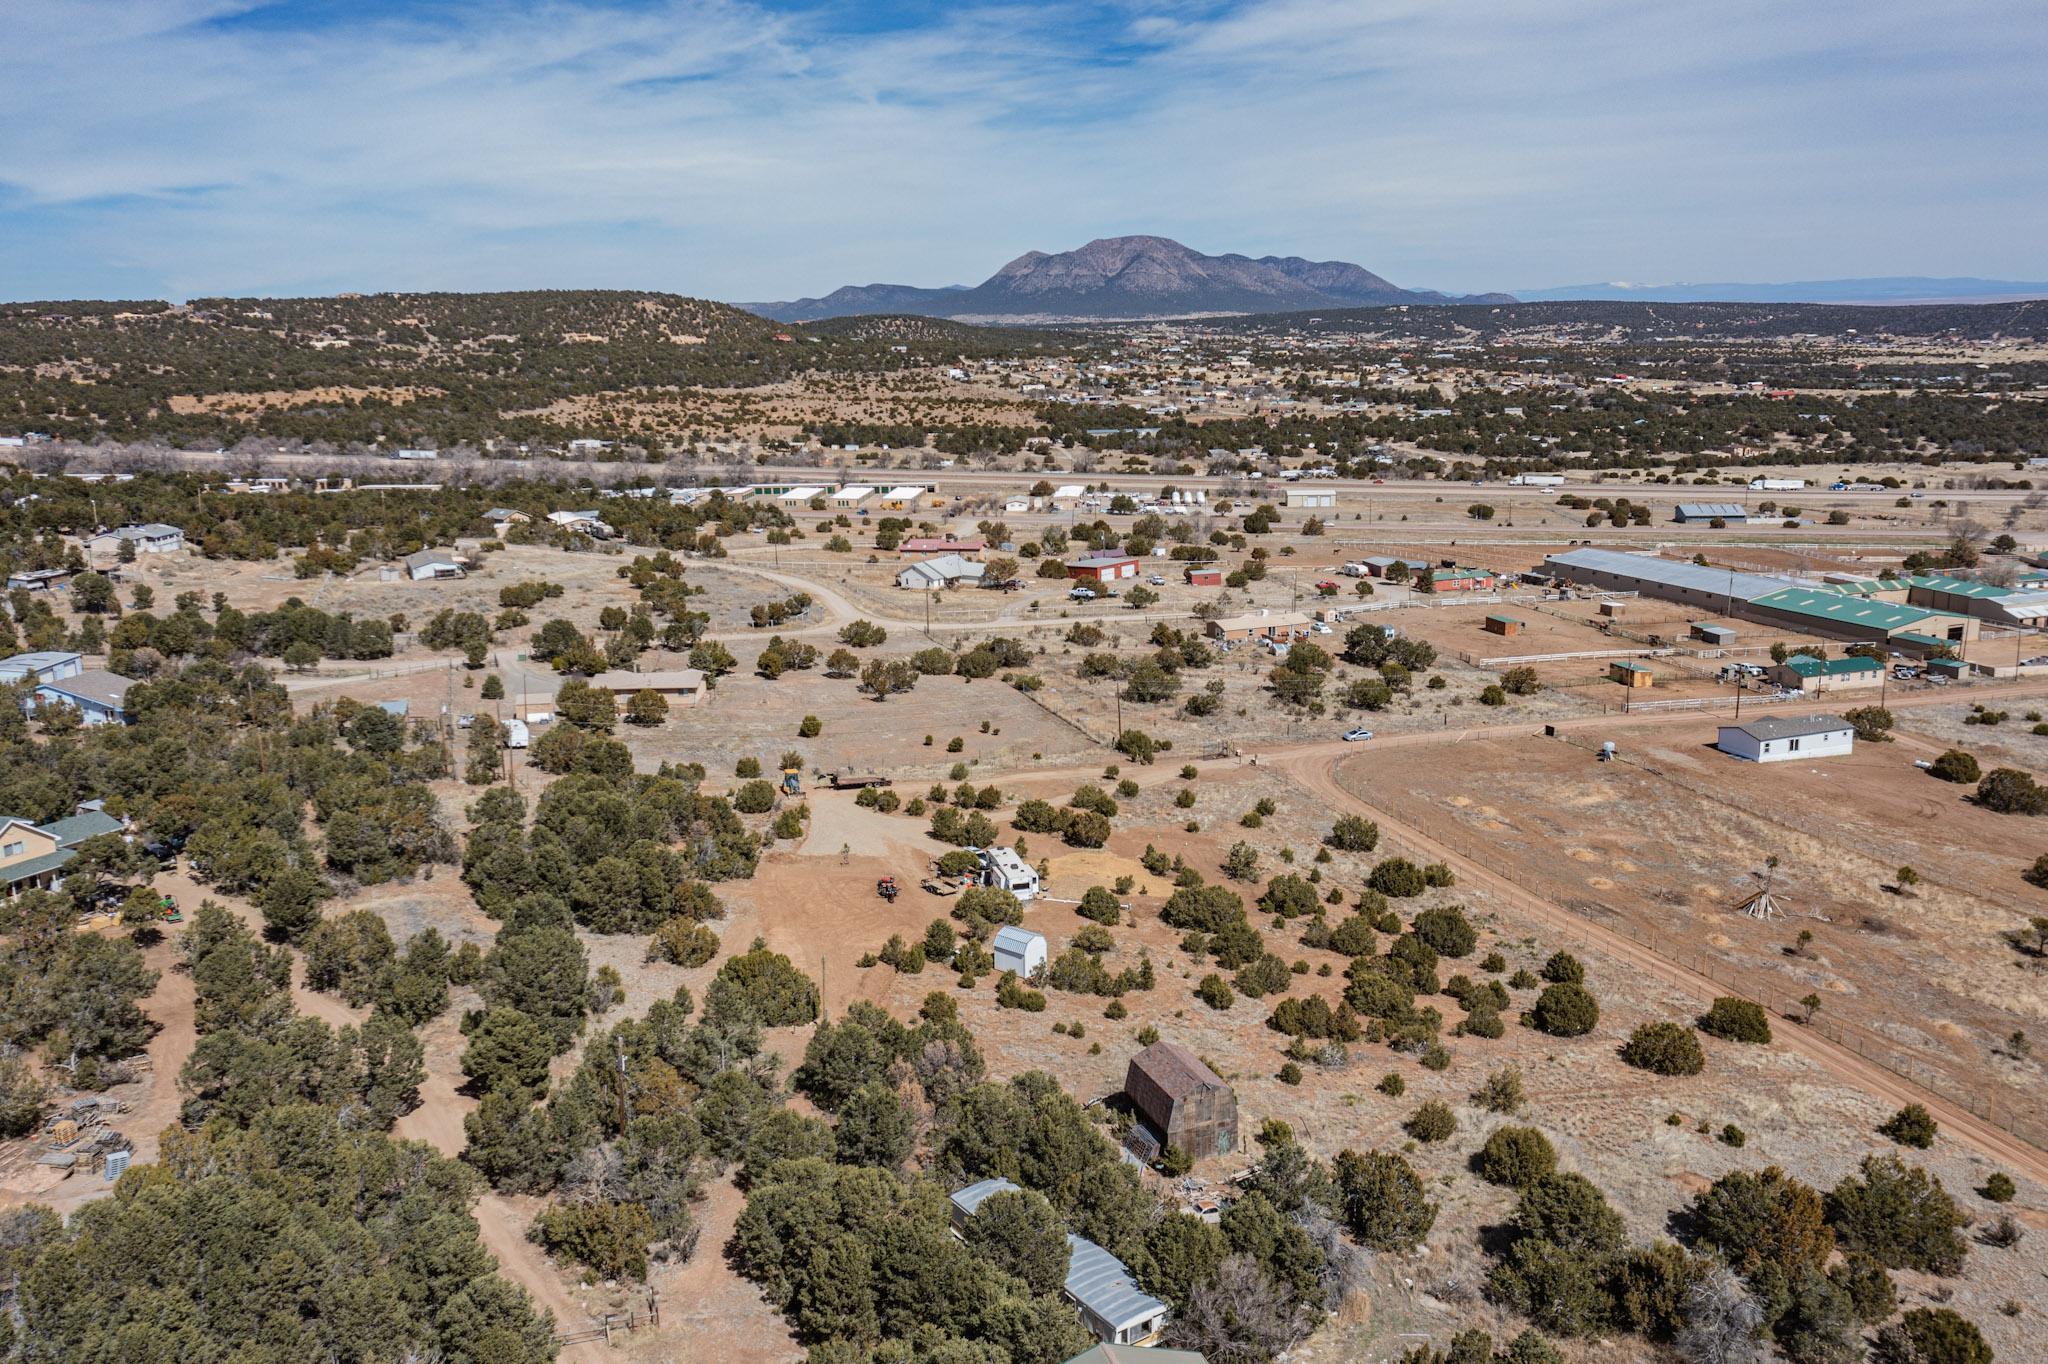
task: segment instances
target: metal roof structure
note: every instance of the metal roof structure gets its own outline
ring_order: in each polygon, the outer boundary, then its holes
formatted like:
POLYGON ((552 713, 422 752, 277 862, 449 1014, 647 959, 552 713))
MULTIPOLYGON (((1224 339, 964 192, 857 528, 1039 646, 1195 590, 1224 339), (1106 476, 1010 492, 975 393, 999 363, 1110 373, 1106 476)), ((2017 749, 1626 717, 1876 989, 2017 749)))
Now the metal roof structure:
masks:
POLYGON ((1889 631, 1902 630, 1933 619, 1961 619, 1950 613, 1902 604, 1881 602, 1808 587, 1793 587, 1752 599, 1752 605, 1813 618, 1889 631))
POLYGON ((1128 1267, 1101 1246, 1069 1232, 1070 1261, 1064 1287, 1066 1294, 1097 1318, 1119 1331, 1145 1322, 1168 1310, 1168 1304, 1139 1290, 1128 1267))
POLYGON ((1827 659, 1817 658, 1809 654, 1792 654, 1782 666, 1803 678, 1837 676, 1882 671, 1884 665, 1878 660, 1861 656, 1827 659))
POLYGON ((1742 601, 1752 601, 1799 585, 1789 577, 1735 571, 1665 558, 1655 554, 1638 554, 1583 547, 1550 555, 1543 561, 1547 567, 1584 570, 1634 578, 1647 582, 1699 593, 1729 596, 1742 601))
POLYGON ((1812 715, 1804 717, 1768 717, 1736 725, 1727 725, 1720 728, 1740 731, 1759 741, 1773 741, 1782 739, 1807 737, 1853 730, 1853 726, 1840 716, 1812 715))
POLYGON ((1042 934, 1011 925, 1005 925, 998 928, 991 939, 991 951, 1011 954, 1021 958, 1033 944, 1043 944, 1045 940, 1042 934))
POLYGON ((968 1216, 976 1214, 983 1202, 997 1193, 1010 1192, 1021 1192, 1020 1187, 1004 1177, 994 1177, 974 1183, 954 1192, 949 1200, 956 1209, 968 1216))
POLYGON ((1914 575, 1903 580, 1909 586, 1970 598, 1991 598, 2012 595, 2012 589, 1986 582, 1943 575, 1914 575))
POLYGON ((1675 509, 1675 515, 1681 519, 1701 519, 1748 520, 1748 512, 1742 505, 1730 503, 1679 503, 1675 509))
POLYGON ((12 682, 82 662, 82 657, 78 652, 55 650, 45 650, 14 654, 0 660, 0 681, 12 682))
POLYGON ((1105 1342, 1071 1358, 1064 1364, 1206 1364, 1205 1357, 1198 1352, 1159 1347, 1119 1345, 1105 1342))

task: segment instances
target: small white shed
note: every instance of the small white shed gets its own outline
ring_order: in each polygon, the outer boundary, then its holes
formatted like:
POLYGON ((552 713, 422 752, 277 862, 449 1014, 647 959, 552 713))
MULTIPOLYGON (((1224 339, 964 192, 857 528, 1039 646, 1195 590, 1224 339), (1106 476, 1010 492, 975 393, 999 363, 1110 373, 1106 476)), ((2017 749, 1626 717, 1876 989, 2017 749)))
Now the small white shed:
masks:
POLYGON ((991 949, 997 971, 1013 971, 1027 979, 1046 966, 1048 958, 1047 941, 1043 935, 1019 927, 1006 925, 997 929, 991 941, 991 949))

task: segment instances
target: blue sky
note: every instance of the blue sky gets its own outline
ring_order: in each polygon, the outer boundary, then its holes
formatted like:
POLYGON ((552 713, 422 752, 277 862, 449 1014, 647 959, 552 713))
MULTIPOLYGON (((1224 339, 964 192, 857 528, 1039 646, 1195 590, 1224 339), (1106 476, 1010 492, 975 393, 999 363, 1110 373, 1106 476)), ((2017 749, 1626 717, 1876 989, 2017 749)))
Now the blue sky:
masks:
POLYGON ((2048 35, 2039 0, 1728 0, 1673 5, 1637 0, 1010 0, 33 0, 10 9, 8 110, 0 120, 0 299, 597 286, 655 288, 726 299, 792 298, 852 282, 974 283, 1017 254, 1137 231, 1174 236, 1201 250, 1351 259, 1405 285, 1475 291, 1614 280, 1766 280, 1897 274, 2048 278, 2048 113, 2040 101, 2048 35))

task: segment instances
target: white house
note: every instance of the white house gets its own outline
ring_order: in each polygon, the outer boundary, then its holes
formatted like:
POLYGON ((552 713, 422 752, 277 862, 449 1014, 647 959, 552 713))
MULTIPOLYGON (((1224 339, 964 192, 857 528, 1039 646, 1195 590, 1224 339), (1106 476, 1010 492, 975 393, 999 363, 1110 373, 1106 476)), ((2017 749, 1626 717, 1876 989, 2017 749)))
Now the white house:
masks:
POLYGON ((117 554, 124 543, 132 545, 136 554, 177 552, 185 549, 184 534, 180 528, 162 523, 125 526, 95 534, 86 541, 86 549, 93 554, 117 554))
POLYGON ((991 940, 991 950, 997 972, 1013 971, 1021 978, 1029 978, 1045 967, 1048 959, 1047 942, 1044 935, 1014 926, 1006 925, 997 929, 991 940))
POLYGON ((978 583, 986 570, 983 564, 954 553, 914 562, 905 566, 895 577, 899 588, 930 590, 938 590, 961 582, 978 583))
POLYGON ((981 868, 977 881, 982 885, 1008 889, 1022 902, 1038 897, 1042 888, 1037 871, 1012 849, 995 847, 980 850, 981 868))
POLYGON ((467 576, 464 563, 450 551, 435 549, 424 549, 405 556, 404 562, 410 578, 415 581, 457 578, 467 576))
POLYGON ((550 512, 547 519, 554 525, 598 539, 608 539, 615 533, 612 527, 604 521, 594 509, 550 512))
POLYGON ((1816 715, 1801 717, 1770 717, 1741 724, 1719 726, 1717 748, 1733 757, 1756 762, 1776 762, 1844 755, 1853 751, 1854 727, 1838 716, 1816 715))

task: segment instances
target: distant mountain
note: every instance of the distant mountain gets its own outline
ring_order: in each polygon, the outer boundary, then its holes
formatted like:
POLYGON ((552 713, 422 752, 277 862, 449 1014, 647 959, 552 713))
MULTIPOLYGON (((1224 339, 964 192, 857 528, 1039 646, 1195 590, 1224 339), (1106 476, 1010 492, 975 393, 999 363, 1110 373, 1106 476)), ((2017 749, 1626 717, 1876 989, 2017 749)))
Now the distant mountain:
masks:
POLYGON ((1316 262, 1294 257, 1209 256, 1160 236, 1131 236, 1095 240, 1076 250, 1057 254, 1031 251, 1013 260, 980 285, 936 289, 884 284, 845 287, 821 298, 737 305, 779 321, 798 322, 872 313, 912 313, 982 322, 1042 322, 1261 313, 1321 308, 1417 304, 1514 302, 1512 296, 1495 294, 1459 298, 1435 292, 1403 289, 1357 265, 1338 261, 1316 262))
POLYGON ((1817 303, 1850 304, 1905 304, 2006 301, 2048 297, 2048 283, 1964 278, 1908 277, 1859 278, 1781 283, 1681 283, 1652 285, 1618 282, 1516 291, 1516 297, 1527 302, 1569 301, 1817 303))

